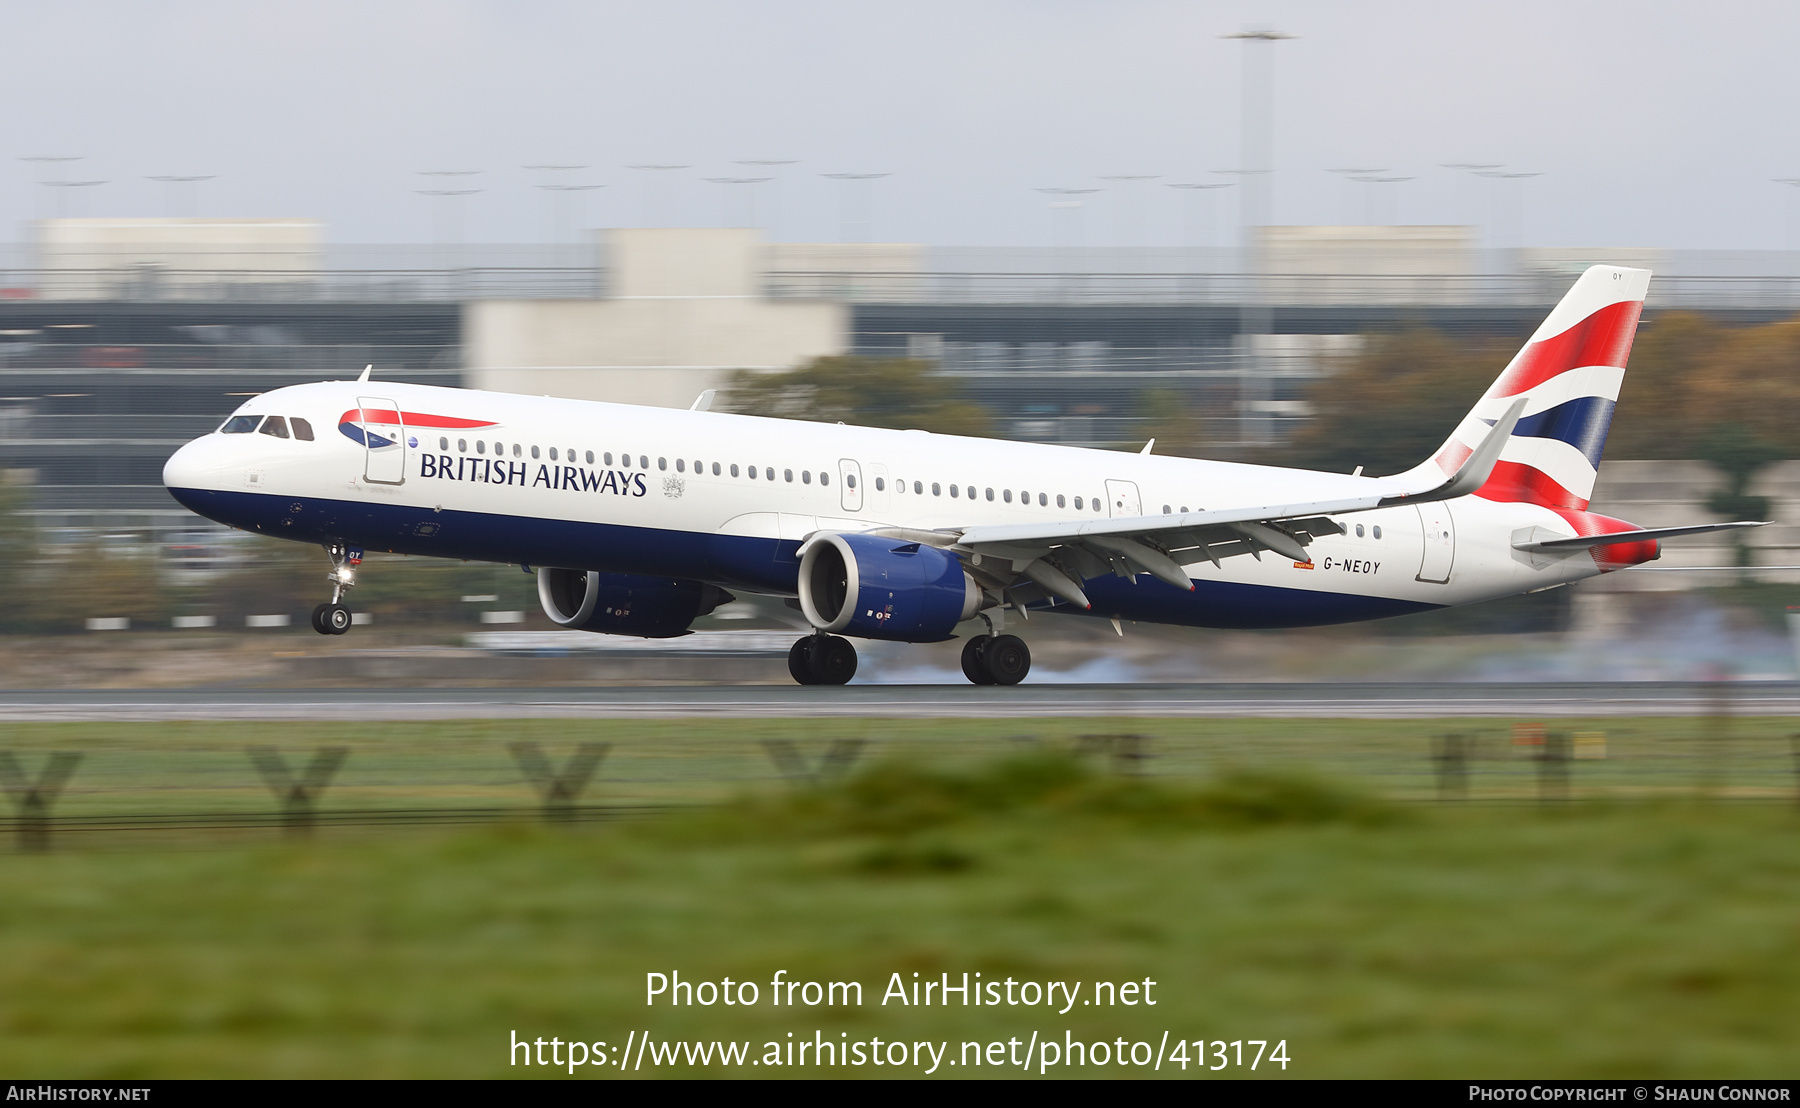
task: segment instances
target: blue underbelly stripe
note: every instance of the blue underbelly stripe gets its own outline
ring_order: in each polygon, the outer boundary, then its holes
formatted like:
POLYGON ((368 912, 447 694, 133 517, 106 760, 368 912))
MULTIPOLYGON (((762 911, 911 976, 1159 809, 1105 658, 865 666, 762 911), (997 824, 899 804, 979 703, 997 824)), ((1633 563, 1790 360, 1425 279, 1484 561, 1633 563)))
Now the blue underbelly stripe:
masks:
MULTIPOLYGON (((792 594, 797 586, 797 541, 699 533, 608 524, 244 492, 170 489, 180 504, 206 518, 266 535, 311 543, 338 541, 372 550, 441 558, 689 578, 725 586, 792 594)), ((1085 613, 1066 604, 1034 604, 1032 608, 1174 625, 1221 628, 1280 628, 1344 623, 1431 610, 1441 605, 1354 595, 1197 579, 1193 592, 1179 590, 1143 574, 1135 583, 1109 575, 1083 583, 1095 608, 1085 613)))

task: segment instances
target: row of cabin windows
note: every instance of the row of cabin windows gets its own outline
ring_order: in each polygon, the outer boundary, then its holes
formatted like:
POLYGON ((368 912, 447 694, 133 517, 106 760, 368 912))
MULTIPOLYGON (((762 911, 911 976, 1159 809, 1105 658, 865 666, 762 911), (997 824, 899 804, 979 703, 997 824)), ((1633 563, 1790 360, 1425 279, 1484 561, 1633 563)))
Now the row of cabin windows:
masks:
MULTIPOLYGON (((713 476, 740 477, 740 465, 712 462, 709 469, 713 476)), ((978 496, 976 487, 951 484, 948 493, 953 498, 965 496, 973 501, 978 496)), ((1095 513, 1101 510, 1101 499, 1074 496, 1073 503, 1075 510, 1085 510, 1088 502, 1095 513)), ((596 464, 596 451, 579 452, 572 448, 565 453, 571 463, 581 456, 587 464, 596 464)), ((615 456, 609 451, 598 455, 600 465, 613 466, 615 456)), ((741 474, 753 480, 758 478, 758 466, 744 466, 741 474)), ((678 457, 673 464, 677 473, 688 473, 688 461, 678 457)), ((621 452, 618 463, 624 468, 633 467, 633 456, 621 452)), ((999 495, 1004 503, 1014 503, 1014 490, 1004 488, 999 495)), ((1040 492, 1036 494, 1039 507, 1049 507, 1051 494, 1040 492)), ((692 472, 698 475, 706 473, 706 463, 696 459, 692 464, 692 472)), ((814 472, 801 470, 800 483, 811 485, 814 480, 814 472)), ((1019 504, 1029 505, 1033 494, 1022 489, 1018 494, 1019 504)), ((762 479, 775 481, 775 470, 771 467, 761 467, 762 479)), ((1054 498, 1057 508, 1068 508, 1068 498, 1063 494, 1055 494, 1054 498)), ((818 485, 829 486, 831 478, 827 471, 817 473, 818 485)), ((922 481, 914 481, 911 488, 915 494, 923 495, 926 487, 922 481)), ((930 485, 932 496, 943 496, 943 484, 935 482, 930 485)), ((659 471, 669 470, 669 459, 659 456, 656 464, 659 471)), ((637 468, 649 469, 650 464, 648 456, 638 455, 637 468)), ((525 448, 516 442, 511 448, 513 457, 523 457, 525 448)), ((474 450, 479 454, 487 453, 487 442, 477 439, 474 450)), ((875 477, 875 491, 886 491, 886 478, 875 477)), ((783 479, 790 484, 795 480, 795 470, 783 469, 783 479)), ((561 461, 558 448, 548 448, 549 461, 561 461)), ((468 453, 468 439, 457 439, 458 452, 468 453)), ((505 444, 495 441, 492 452, 497 456, 505 453, 505 444)), ((895 492, 904 493, 908 489, 906 481, 896 481, 895 492)), ((987 487, 984 498, 989 501, 996 500, 996 490, 987 487)), ((528 450, 531 458, 540 458, 540 448, 532 445, 528 450)), ((857 486, 855 475, 846 475, 846 484, 853 489, 857 486)), ((449 438, 440 437, 440 450, 449 450, 449 438)))
POLYGON ((314 435, 310 422, 301 417, 238 415, 230 418, 220 428, 220 433, 231 434, 250 433, 254 431, 280 439, 291 438, 302 441, 314 441, 314 435))
MULTIPOLYGON (((979 490, 974 486, 961 486, 951 483, 948 487, 948 495, 952 498, 966 497, 971 500, 977 499, 979 490)), ((1073 507, 1077 510, 1091 510, 1097 512, 1101 510, 1102 502, 1098 497, 1088 498, 1073 496, 1073 507)), ((1049 507, 1053 495, 1039 491, 1035 496, 1038 507, 1049 507)), ((1014 490, 1002 489, 997 492, 999 501, 1010 504, 1014 502, 1014 490)), ((1032 505, 1034 494, 1027 490, 1017 492, 1018 502, 1022 505, 1032 505)), ((1064 494, 1054 494, 1055 507, 1065 510, 1069 505, 1069 498, 1064 494)), ((996 490, 990 487, 980 491, 982 496, 990 503, 997 499, 996 490)), ((943 496, 944 487, 938 481, 929 485, 931 496, 943 496)), ((914 480, 912 484, 912 492, 917 495, 925 494, 925 482, 914 480)), ((907 490, 907 481, 895 481, 895 491, 904 494, 907 490)), ((877 478, 877 488, 881 487, 881 481, 877 478)))

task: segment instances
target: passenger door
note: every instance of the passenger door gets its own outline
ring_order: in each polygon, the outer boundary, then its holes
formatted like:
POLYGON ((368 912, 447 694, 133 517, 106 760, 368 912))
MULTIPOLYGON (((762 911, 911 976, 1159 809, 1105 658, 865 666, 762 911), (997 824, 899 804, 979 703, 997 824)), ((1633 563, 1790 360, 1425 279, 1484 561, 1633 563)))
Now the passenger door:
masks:
POLYGON ((359 397, 360 414, 365 446, 365 479, 370 482, 397 485, 404 483, 406 463, 405 426, 398 405, 386 398, 359 397))
POLYGON ((1421 565, 1417 577, 1419 581, 1431 583, 1447 583, 1453 566, 1455 547, 1454 525, 1448 502, 1439 501, 1415 506, 1419 516, 1423 538, 1423 547, 1421 565))
POLYGON ((1105 484, 1108 500, 1109 514, 1113 517, 1133 517, 1142 515, 1140 495, 1137 487, 1134 482, 1121 480, 1106 480, 1105 484))
POLYGON ((863 505, 864 492, 860 467, 856 461, 849 459, 841 459, 839 465, 839 478, 842 509, 848 512, 859 512, 863 505))

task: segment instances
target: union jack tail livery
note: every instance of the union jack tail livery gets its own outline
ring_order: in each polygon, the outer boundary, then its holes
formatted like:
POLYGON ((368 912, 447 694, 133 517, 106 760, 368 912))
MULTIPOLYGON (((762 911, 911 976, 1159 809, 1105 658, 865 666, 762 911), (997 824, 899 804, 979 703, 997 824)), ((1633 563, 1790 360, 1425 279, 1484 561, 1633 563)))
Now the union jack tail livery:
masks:
POLYGON ((1487 482, 1475 495, 1495 502, 1532 504, 1577 513, 1587 508, 1651 274, 1648 270, 1596 265, 1586 270, 1436 454, 1433 463, 1446 474, 1453 474, 1516 398, 1526 398, 1524 410, 1487 482))

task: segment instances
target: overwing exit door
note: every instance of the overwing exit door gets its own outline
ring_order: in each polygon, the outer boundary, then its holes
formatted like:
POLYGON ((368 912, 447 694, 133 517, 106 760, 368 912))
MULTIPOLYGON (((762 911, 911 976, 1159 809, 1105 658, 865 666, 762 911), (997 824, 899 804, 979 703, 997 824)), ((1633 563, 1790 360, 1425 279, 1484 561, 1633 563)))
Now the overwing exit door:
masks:
POLYGON ((1106 480, 1105 485, 1107 491, 1109 515, 1113 517, 1134 517, 1142 515, 1140 495, 1135 482, 1120 480, 1106 480))

